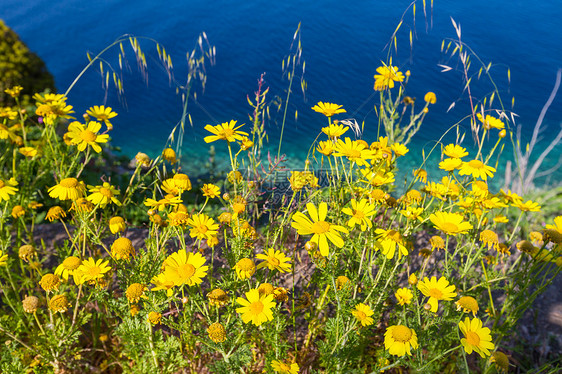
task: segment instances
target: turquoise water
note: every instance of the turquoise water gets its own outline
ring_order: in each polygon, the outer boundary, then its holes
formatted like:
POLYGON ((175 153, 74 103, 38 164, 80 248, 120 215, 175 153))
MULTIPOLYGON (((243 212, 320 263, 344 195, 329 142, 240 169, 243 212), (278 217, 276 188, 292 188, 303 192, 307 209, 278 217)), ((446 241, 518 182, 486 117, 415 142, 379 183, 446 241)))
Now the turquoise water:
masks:
MULTIPOLYGON (((216 65, 207 67, 208 82, 205 91, 197 94, 198 101, 188 106, 194 126, 186 130, 183 150, 186 170, 197 173, 207 158, 209 146, 201 140, 206 134, 202 127, 235 119, 242 123, 247 122, 250 110, 245 95, 252 95, 260 74, 264 72, 271 99, 276 95, 284 97, 289 83, 282 77, 281 62, 288 54, 294 32, 301 21, 303 58, 306 62, 305 80, 309 83, 305 98, 296 88, 291 97, 282 150, 293 163, 304 158, 310 144, 325 124, 325 118, 309 109, 318 101, 336 102, 348 110, 345 118, 354 118, 360 123, 365 122, 365 139, 372 142, 376 134, 376 118, 372 110, 378 99, 373 93, 373 74, 387 54, 385 47, 410 1, 366 1, 344 2, 331 0, 320 2, 289 0, 282 2, 258 1, 181 1, 163 3, 151 1, 108 1, 86 2, 74 0, 47 1, 43 0, 2 0, 0 15, 45 62, 55 77, 59 91, 64 92, 87 63, 86 50, 95 54, 123 34, 150 37, 159 41, 173 57, 175 77, 182 81, 186 71, 185 53, 193 48, 200 32, 205 31, 211 44, 217 47, 216 65), (295 122, 294 111, 300 114, 295 122)), ((493 63, 492 72, 506 103, 515 95, 515 112, 525 135, 529 134, 553 86, 556 70, 562 66, 562 36, 559 25, 562 14, 560 1, 436 1, 425 18, 419 1, 415 22, 410 8, 398 33, 398 52, 392 61, 403 71, 413 72, 406 93, 421 100, 426 91, 435 91, 439 102, 433 106, 401 167, 409 170, 419 163, 419 150, 430 147, 439 134, 465 117, 468 112, 468 102, 459 70, 442 74, 439 64, 450 64, 454 69, 459 66, 457 61, 440 52, 442 39, 456 38, 450 17, 462 26, 462 38, 484 61, 493 63), (409 45, 409 30, 414 32, 413 50, 409 45), (447 108, 456 99, 458 104, 448 113, 447 108), (507 66, 511 71, 511 83, 507 81, 507 66)), ((154 156, 160 152, 170 132, 181 117, 181 101, 157 62, 157 50, 149 43, 143 43, 148 63, 148 83, 143 82, 130 53, 131 72, 124 72, 125 100, 121 102, 113 90, 106 93, 102 88, 99 74, 93 70, 86 74, 70 93, 70 102, 79 114, 92 105, 107 104, 120 114, 114 119, 113 143, 131 157, 140 150, 154 156)), ((554 102, 545 119, 545 141, 552 137, 562 121, 562 94, 554 102)), ((282 115, 274 112, 266 127, 271 147, 276 151, 282 115)), ((473 78, 473 95, 479 97, 491 91, 491 85, 473 78)), ((113 50, 106 55, 107 61, 117 66, 117 51, 113 50)), ((560 147, 549 160, 550 164, 557 162, 560 147)), ((470 145, 470 134, 466 134, 466 144, 470 145)))

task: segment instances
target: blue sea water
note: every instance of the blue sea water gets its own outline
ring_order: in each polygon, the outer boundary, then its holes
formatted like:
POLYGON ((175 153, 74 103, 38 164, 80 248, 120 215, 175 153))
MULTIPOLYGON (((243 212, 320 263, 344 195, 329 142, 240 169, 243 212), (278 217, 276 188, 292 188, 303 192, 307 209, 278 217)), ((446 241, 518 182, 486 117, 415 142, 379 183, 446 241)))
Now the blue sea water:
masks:
MULTIPOLYGON (((301 22, 302 59, 307 62, 304 77, 308 84, 305 97, 293 88, 281 151, 296 165, 306 157, 309 146, 326 122, 324 117, 310 109, 318 100, 341 104, 348 112, 340 118, 354 118, 360 123, 365 122, 365 140, 374 141, 378 124, 373 109, 379 97, 373 91, 373 74, 388 53, 387 45, 401 18, 404 22, 397 34, 397 53, 393 50, 393 64, 412 72, 406 93, 421 100, 427 91, 434 91, 438 98, 410 147, 412 151, 401 167, 409 170, 419 165, 421 148, 429 150, 438 136, 469 113, 468 98, 463 89, 458 60, 441 52, 441 42, 457 38, 450 18, 462 26, 462 39, 485 63, 492 62, 491 73, 509 110, 515 96, 514 112, 524 135, 528 136, 553 86, 557 69, 562 67, 562 4, 557 0, 536 2, 524 1, 445 0, 427 1, 427 16, 423 14, 422 2, 418 0, 415 19, 410 1, 340 0, 310 1, 288 0, 282 2, 258 1, 199 0, 159 2, 146 0, 133 1, 119 0, 92 1, 70 0, 0 0, 0 17, 19 34, 23 41, 44 60, 55 77, 58 92, 64 92, 87 64, 86 51, 94 55, 123 34, 149 37, 158 41, 173 56, 175 77, 182 82, 187 70, 185 54, 195 46, 199 33, 205 31, 210 43, 216 47, 216 65, 207 67, 206 91, 197 90, 197 101, 188 104, 193 126, 186 129, 183 151, 186 171, 198 172, 208 156, 209 145, 203 142, 205 124, 213 125, 233 119, 248 123, 249 108, 245 97, 254 93, 259 75, 265 73, 266 84, 270 89, 269 98, 285 97, 289 82, 282 76, 281 61, 288 55, 294 32, 301 22), (438 64, 452 65, 453 71, 444 73, 438 64), (413 31, 413 48, 409 44, 409 30, 413 31), (457 101, 456 107, 447 112, 452 101, 457 101), (507 78, 507 68, 511 70, 511 82, 507 78)), ((149 66, 147 83, 136 69, 132 53, 128 53, 132 69, 123 73, 125 100, 119 100, 115 90, 102 90, 99 73, 93 69, 85 74, 68 95, 78 115, 93 105, 108 104, 120 114, 113 122, 112 142, 130 157, 141 151, 155 157, 164 146, 170 132, 181 118, 182 103, 159 64, 153 43, 141 42, 149 66)), ((562 118, 562 94, 556 98, 545 119, 544 145, 558 131, 562 118)), ((273 112, 266 128, 271 148, 277 150, 282 114, 273 112)), ((474 96, 481 97, 493 88, 485 79, 473 77, 474 96)), ((104 57, 117 68, 118 48, 107 52, 104 57)), ((548 160, 550 164, 556 163, 560 152, 559 147, 548 160)), ((225 156, 223 144, 216 144, 219 155, 225 156)), ((472 73, 477 73, 477 61, 473 61, 472 73)), ((466 119, 462 125, 469 132, 466 119)))

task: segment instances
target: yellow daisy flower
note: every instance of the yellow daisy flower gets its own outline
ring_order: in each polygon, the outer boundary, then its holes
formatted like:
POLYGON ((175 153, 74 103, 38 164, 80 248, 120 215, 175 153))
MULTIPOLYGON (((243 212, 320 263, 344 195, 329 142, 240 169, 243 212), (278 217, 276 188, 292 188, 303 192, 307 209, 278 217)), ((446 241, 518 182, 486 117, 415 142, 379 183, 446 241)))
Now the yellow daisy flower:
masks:
POLYGON ((239 279, 241 279, 241 280, 250 278, 255 272, 256 268, 254 261, 248 258, 242 258, 242 259, 238 261, 234 267, 235 270, 239 279))
POLYGON ((10 199, 10 195, 15 195, 18 190, 18 189, 14 187, 17 186, 18 182, 13 178, 12 178, 7 181, 0 179, 0 201, 7 201, 10 199))
POLYGON ((326 156, 330 156, 334 151, 334 144, 332 141, 328 140, 329 141, 319 141, 316 150, 322 154, 326 156))
POLYGON ((299 368, 298 364, 294 363, 288 363, 281 361, 276 360, 272 360, 271 363, 271 367, 276 373, 287 374, 298 374, 299 372, 299 368))
POLYGON ((433 92, 427 92, 424 97, 424 101, 430 104, 435 104, 436 102, 436 94, 433 92))
POLYGON ((455 291, 455 285, 449 285, 449 283, 443 276, 439 280, 434 276, 432 276, 431 280, 426 277, 418 283, 418 288, 425 296, 429 298, 428 302, 431 307, 430 311, 436 314, 438 307, 438 300, 450 300, 457 295, 454 291, 455 291))
POLYGON ((87 200, 92 202, 94 205, 98 205, 102 208, 106 207, 108 203, 112 203, 118 206, 122 205, 120 201, 115 197, 121 193, 108 183, 104 182, 102 186, 87 186, 91 195, 87 195, 87 200))
POLYGON ((338 138, 333 156, 340 157, 347 157, 350 162, 355 163, 360 166, 367 166, 368 164, 367 160, 372 159, 374 156, 373 152, 370 149, 360 142, 356 141, 352 141, 348 136, 343 140, 338 138))
POLYGON ((207 275, 208 266, 204 266, 206 259, 199 253, 187 253, 185 249, 183 249, 168 256, 164 262, 166 278, 167 277, 172 280, 176 286, 180 286, 186 284, 189 286, 197 285, 202 283, 202 278, 207 275))
POLYGON ((62 200, 72 200, 74 201, 80 198, 82 198, 85 191, 84 183, 79 181, 75 178, 63 178, 58 184, 48 189, 49 196, 55 198, 62 200))
POLYGON ((191 217, 187 219, 187 225, 191 226, 190 233, 191 238, 197 238, 197 240, 208 239, 212 238, 217 236, 219 225, 215 222, 213 218, 209 217, 206 214, 203 213, 199 214, 195 214, 191 217))
POLYGON ((118 216, 117 216, 110 218, 109 223, 108 221, 109 228, 112 234, 117 234, 117 233, 125 231, 126 227, 126 225, 125 221, 122 217, 118 216))
POLYGON ((392 66, 392 61, 391 60, 388 66, 383 63, 383 66, 377 68, 376 71, 378 74, 374 75, 375 81, 374 90, 379 91, 394 87, 394 82, 403 82, 404 76, 402 72, 398 71, 398 67, 392 66))
POLYGON ((403 238, 399 231, 393 230, 376 229, 375 232, 378 236, 378 242, 381 246, 382 252, 386 257, 388 259, 392 259, 397 249, 398 251, 398 256, 399 260, 404 254, 404 256, 408 255, 408 249, 405 247, 403 238))
POLYGON ((167 161, 171 163, 170 164, 174 165, 177 162, 176 153, 172 148, 165 148, 162 153, 162 158, 167 161))
MULTIPOLYGON (((81 274, 79 283, 88 282, 93 282, 97 283, 103 278, 105 273, 110 272, 111 268, 108 260, 99 259, 96 261, 91 257, 81 263, 76 271, 81 274)), ((75 279, 76 282, 76 276, 75 279)))
POLYGON ((175 285, 174 281, 172 278, 172 273, 161 273, 151 279, 151 283, 155 285, 151 290, 152 291, 166 290, 167 297, 171 297, 173 294, 173 288, 175 285))
POLYGON ((341 226, 335 225, 325 221, 328 210, 326 202, 321 202, 318 208, 312 203, 307 203, 307 211, 311 218, 309 218, 301 212, 298 212, 293 215, 293 221, 291 226, 296 229, 299 235, 307 235, 314 234, 310 241, 318 244, 319 249, 322 256, 327 257, 329 253, 329 247, 328 240, 338 247, 341 248, 345 244, 339 232, 349 233, 347 229, 341 226))
POLYGON ((475 318, 470 320, 467 316, 464 321, 459 321, 459 328, 465 338, 461 338, 461 343, 468 354, 471 354, 473 351, 477 353, 483 358, 490 355, 490 350, 494 350, 495 346, 492 342, 491 333, 490 329, 486 327, 483 327, 481 319, 475 318))
POLYGON ((239 297, 236 300, 237 304, 242 305, 235 310, 242 315, 241 316, 244 323, 252 323, 259 327, 262 323, 273 320, 273 314, 271 309, 275 306, 274 297, 272 294, 268 295, 260 295, 258 289, 252 289, 245 293, 246 299, 239 297))
POLYGON ((484 118, 481 113, 477 113, 477 116, 478 120, 482 122, 486 130, 489 130, 493 128, 501 130, 505 128, 505 125, 501 120, 487 114, 484 118))
POLYGON ((469 154, 464 147, 454 144, 449 144, 443 149, 443 154, 451 158, 457 158, 459 159, 468 155, 469 154))
POLYGON ((463 221, 464 218, 462 214, 445 212, 437 212, 430 215, 429 219, 433 223, 435 228, 442 231, 448 235, 453 235, 462 234, 466 233, 474 227, 468 222, 463 221))
POLYGON ((439 164, 439 168, 443 170, 448 171, 450 172, 460 168, 461 164, 463 163, 461 159, 457 158, 447 158, 440 162, 439 164))
POLYGON ((385 333, 385 341, 384 339, 385 348, 391 355, 395 355, 401 357, 407 354, 411 356, 411 349, 417 349, 418 347, 417 335, 415 331, 403 325, 394 325, 388 327, 385 333))
POLYGON ((348 215, 352 217, 348 221, 348 226, 352 228, 356 225, 360 225, 362 231, 366 231, 367 227, 372 227, 372 223, 369 217, 373 216, 375 213, 375 206, 369 203, 368 199, 361 199, 358 203, 355 199, 351 199, 351 208, 346 207, 342 209, 343 213, 348 215))
POLYGON ((348 129, 349 131, 349 127, 339 124, 334 124, 336 123, 332 124, 328 125, 330 126, 324 127, 322 128, 322 132, 327 135, 330 139, 338 138, 344 134, 348 129))
POLYGON ((536 212, 540 211, 541 207, 537 202, 534 202, 530 200, 529 200, 524 203, 521 201, 512 203, 514 204, 512 205, 518 208, 522 211, 527 211, 536 212))
POLYGON ((113 126, 109 120, 117 116, 117 113, 113 112, 111 107, 106 107, 103 105, 99 106, 94 106, 89 108, 86 112, 89 115, 97 119, 97 121, 104 122, 106 125, 108 130, 112 130, 113 126))
POLYGON ((204 184, 201 190, 203 192, 203 196, 208 197, 212 199, 220 196, 220 188, 217 186, 213 184, 204 184))
POLYGON ((101 148, 98 143, 107 143, 109 140, 109 135, 105 134, 99 136, 98 132, 101 128, 100 122, 90 121, 86 127, 82 124, 76 121, 70 124, 68 128, 68 134, 71 144, 76 145, 79 151, 83 153, 89 145, 96 153, 101 153, 101 148))
POLYGON ((80 266, 82 262, 78 257, 72 256, 68 256, 55 270, 55 275, 59 276, 67 282, 70 275, 74 276, 74 281, 78 284, 80 280, 75 277, 76 271, 80 266))
POLYGON ((225 140, 230 143, 238 140, 242 140, 243 136, 247 136, 248 133, 241 131, 236 130, 245 125, 235 126, 237 121, 233 120, 229 122, 225 122, 216 126, 206 125, 204 129, 214 134, 206 137, 203 140, 207 143, 213 142, 219 140, 225 140))
POLYGON ((468 162, 463 162, 460 168, 459 175, 471 175, 475 178, 480 178, 486 181, 488 177, 493 178, 493 176, 496 171, 496 169, 490 166, 486 165, 481 161, 476 159, 468 162))
POLYGON ((114 259, 118 260, 122 259, 129 260, 130 256, 135 256, 135 248, 134 248, 131 240, 124 237, 122 237, 115 240, 111 246, 111 254, 114 258, 114 259))
POLYGON ((319 102, 311 109, 313 110, 320 113, 324 114, 326 117, 330 117, 336 114, 344 113, 347 111, 341 107, 343 106, 332 103, 325 102, 319 102))
POLYGON ((473 297, 469 296, 463 296, 457 301, 455 303, 457 307, 457 311, 464 310, 462 311, 466 313, 470 312, 474 314, 472 315, 475 316, 479 309, 479 307, 477 301, 473 297))
POLYGON ((395 296, 400 306, 401 305, 410 304, 413 298, 413 294, 411 290, 405 287, 398 289, 395 294, 395 296))
POLYGON ((290 258, 286 256, 283 252, 277 250, 270 248, 263 254, 259 254, 255 257, 264 261, 257 266, 257 270, 267 266, 271 271, 275 269, 282 273, 287 272, 291 269, 290 258))
POLYGON ((361 324, 363 326, 367 326, 372 325, 374 321, 372 317, 371 317, 374 313, 369 306, 363 303, 360 303, 356 305, 355 310, 352 310, 351 312, 361 324))

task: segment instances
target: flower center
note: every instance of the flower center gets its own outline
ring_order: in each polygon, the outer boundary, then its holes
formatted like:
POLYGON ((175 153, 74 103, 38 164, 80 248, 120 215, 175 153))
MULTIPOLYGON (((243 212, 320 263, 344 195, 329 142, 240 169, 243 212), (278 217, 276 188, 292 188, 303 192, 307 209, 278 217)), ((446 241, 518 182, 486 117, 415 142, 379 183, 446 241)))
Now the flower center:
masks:
POLYGON ((97 135, 93 132, 89 130, 85 129, 87 130, 83 130, 80 134, 80 137, 83 141, 88 142, 93 142, 97 139, 97 135))
POLYGON ((471 345, 475 346, 479 346, 480 340, 480 338, 478 334, 472 331, 467 331, 466 336, 467 342, 471 345))
POLYGON ((178 269, 178 272, 181 277, 181 278, 185 278, 188 279, 192 277, 195 272, 196 269, 195 268, 192 264, 183 264, 185 265, 181 265, 178 269))
POLYGON ((362 321, 367 318, 366 314, 362 311, 356 311, 355 314, 358 320, 362 321))
POLYGON ((324 221, 317 221, 319 222, 315 222, 311 227, 311 231, 316 234, 323 234, 329 231, 330 227, 330 225, 328 222, 324 221))
POLYGON ((268 260, 269 263, 275 266, 279 265, 280 263, 279 259, 278 259, 274 257, 269 257, 268 260))
POLYGON ((224 128, 221 135, 226 139, 233 136, 235 134, 234 130, 229 128, 224 128))
POLYGON ((112 198, 113 196, 113 194, 111 190, 107 188, 103 187, 102 186, 99 190, 99 193, 103 195, 108 198, 112 198))
POLYGON ((92 267, 91 266, 88 270, 88 274, 93 277, 95 278, 96 277, 101 273, 101 268, 96 266, 92 267))
POLYGON ((279 369, 283 372, 289 372, 291 370, 290 366, 285 363, 280 363, 279 365, 279 369))
POLYGON ((439 289, 434 288, 429 290, 429 296, 439 300, 441 300, 443 296, 442 290, 441 292, 439 289))
POLYGON ((60 181, 62 182, 58 183, 63 187, 68 188, 74 188, 76 187, 78 183, 77 179, 73 178, 66 178, 60 181))
POLYGON ((257 315, 261 313, 263 311, 264 307, 263 303, 261 301, 257 301, 252 303, 249 305, 250 312, 255 315, 257 315))
POLYGON ((198 230, 201 234, 205 234, 208 230, 207 226, 203 225, 199 225, 201 226, 198 226, 198 230))
POLYGON ((484 164, 481 161, 477 160, 472 160, 468 163, 472 168, 479 169, 483 168, 484 164))
POLYGON ((409 341, 412 335, 411 330, 407 327, 402 325, 398 325, 393 329, 392 336, 394 340, 400 342, 404 343, 409 341))
POLYGON ((354 217, 359 220, 364 218, 365 217, 364 213, 360 210, 356 210, 354 213, 354 217))
POLYGON ((387 238, 397 243, 401 243, 401 236, 399 232, 394 230, 390 230, 387 234, 387 238))
POLYGON ((458 232, 459 229, 457 225, 453 223, 449 222, 445 222, 441 224, 441 226, 442 230, 446 232, 454 233, 458 232))

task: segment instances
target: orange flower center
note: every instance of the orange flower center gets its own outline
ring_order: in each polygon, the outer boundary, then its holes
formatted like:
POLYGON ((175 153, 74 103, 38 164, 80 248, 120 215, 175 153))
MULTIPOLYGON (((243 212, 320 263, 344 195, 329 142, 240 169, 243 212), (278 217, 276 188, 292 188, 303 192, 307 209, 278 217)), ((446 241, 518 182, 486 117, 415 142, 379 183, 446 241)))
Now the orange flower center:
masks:
POLYGON ((361 152, 359 150, 355 149, 350 149, 346 151, 346 156, 350 158, 361 158, 361 152))
POLYGON ((261 301, 257 301, 250 304, 249 307, 251 314, 256 315, 260 314, 263 311, 264 307, 263 303, 261 301))
POLYGON ((429 290, 429 296, 434 298, 440 300, 442 299, 443 295, 442 291, 436 288, 433 288, 429 290))
POLYGON ((408 342, 412 336, 412 334, 411 330, 407 327, 402 325, 398 325, 393 329, 392 334, 393 339, 398 342, 405 343, 403 342, 408 342))
POLYGON ((83 130, 80 134, 80 138, 84 141, 89 143, 90 142, 95 142, 96 138, 97 140, 97 135, 93 132, 87 129, 85 130, 83 130))
POLYGON ((466 335, 466 339, 469 344, 478 347, 480 343, 480 339, 479 335, 475 332, 471 331, 467 331, 466 335))
POLYGON ((203 225, 201 225, 197 227, 197 229, 201 234, 205 234, 208 230, 207 226, 203 225))
POLYGON ((268 262, 274 266, 276 266, 280 264, 280 263, 279 259, 278 259, 274 257, 269 257, 268 260, 268 262))
POLYGON ((102 186, 99 190, 99 193, 103 195, 108 198, 112 198, 113 196, 113 194, 111 190, 107 188, 103 187, 102 186))
POLYGON ((356 316, 358 320, 362 321, 367 318, 366 314, 362 311, 355 311, 355 316, 356 316))
POLYGON ((179 274, 181 278, 185 278, 187 279, 191 278, 194 274, 196 270, 194 266, 191 264, 183 264, 185 265, 181 265, 178 269, 178 274, 179 274))
POLYGON ((323 234, 329 231, 330 229, 330 225, 328 222, 324 221, 317 221, 319 222, 315 222, 311 227, 311 231, 316 234, 323 234))
POLYGON ((251 271, 255 266, 254 262, 250 259, 245 258, 245 259, 240 260, 237 265, 238 265, 238 268, 242 271, 251 271))
POLYGON ((78 183, 77 179, 73 178, 66 178, 64 179, 59 182, 60 186, 67 188, 75 188, 78 184, 78 183))
POLYGON ((364 218, 365 217, 365 213, 364 215, 363 211, 359 210, 355 210, 354 215, 353 214, 354 218, 355 218, 360 220, 364 218))
POLYGON ((233 136, 235 133, 235 131, 233 129, 229 128, 225 128, 220 132, 220 136, 226 139, 233 136))
POLYGON ((279 366, 279 370, 280 368, 281 372, 289 372, 291 368, 290 367, 290 366, 285 363, 280 363, 279 366))

